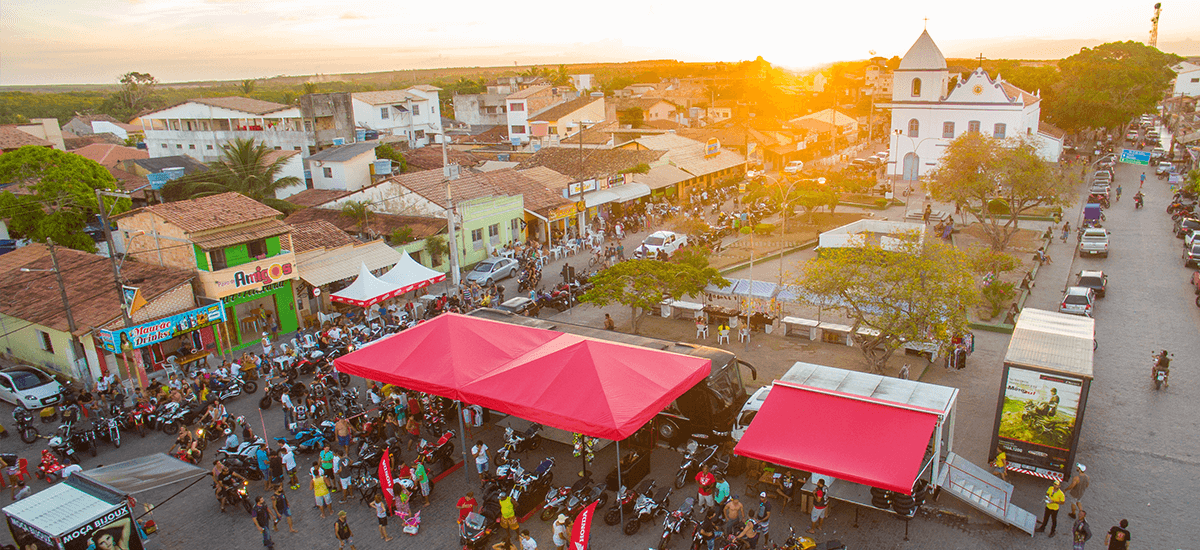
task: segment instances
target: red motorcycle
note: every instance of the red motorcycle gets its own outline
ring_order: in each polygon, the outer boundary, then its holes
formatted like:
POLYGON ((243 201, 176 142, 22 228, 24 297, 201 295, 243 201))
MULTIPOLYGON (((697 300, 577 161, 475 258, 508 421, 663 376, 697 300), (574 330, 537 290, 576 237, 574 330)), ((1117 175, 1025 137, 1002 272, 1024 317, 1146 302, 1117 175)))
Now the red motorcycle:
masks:
POLYGON ((64 467, 48 449, 41 450, 41 460, 35 474, 38 479, 43 479, 52 483, 56 481, 60 477, 59 473, 64 467))

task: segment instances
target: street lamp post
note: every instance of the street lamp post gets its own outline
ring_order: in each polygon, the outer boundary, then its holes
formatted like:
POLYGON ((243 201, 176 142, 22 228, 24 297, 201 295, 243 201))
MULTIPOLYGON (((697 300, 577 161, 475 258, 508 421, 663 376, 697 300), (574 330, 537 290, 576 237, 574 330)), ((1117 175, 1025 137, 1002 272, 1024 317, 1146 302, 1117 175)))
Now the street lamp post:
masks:
POLYGON ((803 182, 816 182, 822 185, 826 184, 826 179, 822 177, 814 179, 809 178, 803 179, 796 179, 788 186, 786 192, 783 191, 782 183, 779 179, 763 174, 763 177, 777 184, 780 191, 780 199, 782 226, 780 243, 779 268, 778 284, 782 286, 783 264, 783 256, 785 244, 787 216, 791 209, 791 201, 788 200, 796 184, 803 182))

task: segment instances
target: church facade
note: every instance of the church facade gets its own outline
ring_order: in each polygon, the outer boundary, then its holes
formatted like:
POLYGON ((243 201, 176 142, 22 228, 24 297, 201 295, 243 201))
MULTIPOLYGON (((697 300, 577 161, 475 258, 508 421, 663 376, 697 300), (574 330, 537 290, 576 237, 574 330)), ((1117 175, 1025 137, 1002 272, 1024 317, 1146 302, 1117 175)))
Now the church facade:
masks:
POLYGON ((893 76, 892 102, 884 106, 892 109, 888 175, 893 179, 912 181, 920 179, 936 168, 945 149, 953 139, 967 132, 978 132, 999 138, 1025 136, 1033 139, 1045 160, 1055 162, 1059 160, 1062 148, 1061 132, 1051 127, 1041 128, 1040 115, 1040 97, 1020 89, 997 76, 994 80, 981 67, 967 75, 960 75, 954 85, 944 57, 926 30, 905 55, 893 76))

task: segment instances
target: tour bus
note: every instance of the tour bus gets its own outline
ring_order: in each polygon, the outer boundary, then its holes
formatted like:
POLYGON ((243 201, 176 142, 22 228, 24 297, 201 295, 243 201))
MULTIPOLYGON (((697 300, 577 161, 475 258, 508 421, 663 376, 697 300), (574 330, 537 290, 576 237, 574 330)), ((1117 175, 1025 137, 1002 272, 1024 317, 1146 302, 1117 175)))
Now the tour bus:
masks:
POLYGON ((690 438, 703 441, 713 436, 728 436, 736 416, 748 396, 739 368, 747 367, 753 380, 757 378, 757 372, 752 365, 737 358, 735 354, 722 349, 680 342, 674 342, 567 323, 523 316, 495 309, 483 308, 472 311, 469 315, 492 320, 567 333, 588 338, 615 342, 708 359, 711 361, 711 370, 707 378, 694 386, 659 413, 654 423, 658 438, 672 446, 681 444, 690 438))

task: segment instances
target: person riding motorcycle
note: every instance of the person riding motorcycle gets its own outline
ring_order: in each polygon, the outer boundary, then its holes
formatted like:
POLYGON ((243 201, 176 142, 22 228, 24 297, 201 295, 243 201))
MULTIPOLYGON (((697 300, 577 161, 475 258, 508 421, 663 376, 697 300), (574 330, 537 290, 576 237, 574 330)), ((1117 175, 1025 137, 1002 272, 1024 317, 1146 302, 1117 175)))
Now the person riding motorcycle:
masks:
POLYGON ((247 479, 229 469, 222 461, 215 460, 213 472, 215 495, 221 506, 221 511, 224 512, 225 508, 230 502, 230 496, 232 491, 236 491, 239 485, 248 483, 247 479))
POLYGON ((1169 366, 1171 360, 1167 351, 1164 349, 1158 355, 1154 356, 1154 364, 1152 369, 1152 373, 1156 378, 1160 371, 1163 373, 1164 383, 1169 379, 1169 366))

